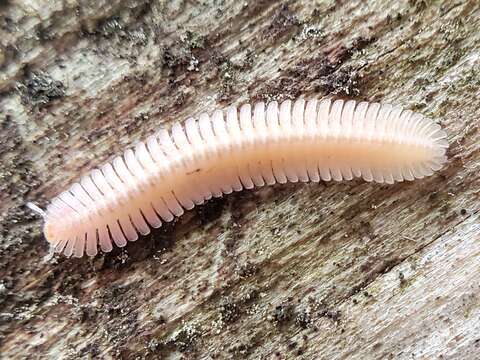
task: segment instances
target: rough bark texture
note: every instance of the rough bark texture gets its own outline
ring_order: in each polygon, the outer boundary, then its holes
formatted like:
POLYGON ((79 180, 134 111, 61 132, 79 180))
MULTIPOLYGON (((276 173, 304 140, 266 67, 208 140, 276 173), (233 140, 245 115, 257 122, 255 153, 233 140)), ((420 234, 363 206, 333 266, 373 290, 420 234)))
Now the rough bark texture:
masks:
POLYGON ((375 1, 247 1, 225 0, 154 1, 116 0, 90 1, 0 0, 0 222, 0 356, 7 358, 275 358, 332 359, 437 358, 474 359, 480 352, 480 230, 479 221, 480 95, 480 5, 478 1, 379 0, 375 1), (93 259, 70 259, 50 255, 41 234, 41 221, 23 205, 30 200, 42 205, 80 175, 156 129, 200 112, 252 100, 293 98, 301 94, 317 94, 398 103, 436 119, 449 131, 449 163, 439 174, 421 181, 383 186, 356 181, 344 183, 296 184, 248 191, 213 200, 134 243, 93 259))

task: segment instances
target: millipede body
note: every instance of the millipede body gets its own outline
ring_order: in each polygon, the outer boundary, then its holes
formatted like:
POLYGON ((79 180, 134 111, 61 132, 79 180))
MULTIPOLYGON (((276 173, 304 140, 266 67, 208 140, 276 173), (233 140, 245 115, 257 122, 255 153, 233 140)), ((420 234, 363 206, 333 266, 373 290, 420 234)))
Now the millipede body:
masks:
POLYGON ((246 104, 238 108, 234 107, 188 119, 181 125, 175 122, 170 131, 162 129, 112 161, 94 170, 51 201, 44 214, 44 235, 55 251, 70 256, 96 255, 99 247, 104 252, 112 251, 113 244, 122 247, 138 238, 138 234, 149 234, 151 226, 156 228, 209 199, 245 189, 288 182, 308 182, 351 180, 356 177, 380 183, 391 183, 425 177, 440 169, 446 160, 446 134, 439 125, 417 113, 387 104, 335 100, 305 100, 301 98, 295 101, 246 104))

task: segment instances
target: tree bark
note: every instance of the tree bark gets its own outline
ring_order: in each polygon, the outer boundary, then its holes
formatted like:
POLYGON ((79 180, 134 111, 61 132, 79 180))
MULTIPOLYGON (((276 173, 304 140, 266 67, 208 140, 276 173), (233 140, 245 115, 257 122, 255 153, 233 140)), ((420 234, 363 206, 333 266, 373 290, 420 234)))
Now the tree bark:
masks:
POLYGON ((479 223, 480 117, 480 3, 476 1, 389 0, 366 1, 237 1, 231 0, 119 1, 6 1, 0 2, 0 231, 0 353, 3 358, 116 358, 134 359, 213 358, 394 359, 473 359, 480 351, 480 227, 479 223), (75 179, 159 128, 199 113, 249 101, 293 98, 300 96, 328 96, 395 103, 439 120, 449 133, 448 165, 434 176, 423 180, 386 186, 361 182, 280 185, 232 194, 199 207, 128 246, 94 258, 69 259, 59 255, 51 256, 41 232, 41 220, 24 205, 30 200, 42 206, 75 179))

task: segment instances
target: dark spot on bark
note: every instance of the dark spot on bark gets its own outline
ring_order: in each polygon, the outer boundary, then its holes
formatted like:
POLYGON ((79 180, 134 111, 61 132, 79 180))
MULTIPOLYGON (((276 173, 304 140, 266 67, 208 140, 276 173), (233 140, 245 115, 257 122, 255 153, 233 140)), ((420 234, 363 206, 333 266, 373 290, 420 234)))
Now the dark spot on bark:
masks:
POLYGON ((293 317, 294 313, 294 308, 293 304, 290 303, 292 302, 287 301, 275 307, 273 314, 273 318, 276 323, 279 324, 285 323, 290 321, 293 317))
POLYGON ((308 328, 312 322, 312 317, 310 312, 305 309, 303 309, 296 315, 295 319, 295 323, 299 326, 304 329, 308 328))
POLYGON ((203 205, 197 208, 196 209, 198 215, 200 219, 202 225, 210 223, 218 219, 221 215, 223 211, 225 204, 225 200, 222 198, 213 198, 208 201, 203 205))
POLYGON ((240 310, 237 304, 229 298, 227 297, 228 298, 223 298, 220 303, 219 309, 220 317, 220 321, 225 324, 231 323, 238 319, 240 315, 240 310))
POLYGON ((309 326, 312 322, 312 318, 310 314, 310 313, 305 310, 302 310, 295 318, 295 323, 303 329, 305 329, 309 327, 309 326))
POLYGON ((167 319, 164 315, 160 314, 157 318, 157 324, 160 325, 165 325, 167 323, 167 319))
POLYGON ((336 322, 339 320, 341 313, 339 310, 336 310, 328 309, 321 312, 320 312, 319 316, 326 317, 336 322))
POLYGON ((258 337, 253 336, 243 341, 239 341, 228 347, 227 352, 236 358, 244 358, 251 353, 252 349, 254 349, 257 345, 258 347, 258 337))
POLYGON ((184 66, 188 64, 190 59, 190 55, 187 53, 183 52, 183 53, 178 49, 174 47, 168 47, 164 49, 163 56, 163 64, 168 68, 174 69, 175 68, 180 66, 184 66))
POLYGON ((254 264, 248 261, 247 262, 241 265, 238 270, 238 275, 242 278, 246 278, 250 277, 254 275, 259 271, 258 267, 254 264))
POLYGON ((109 253, 105 254, 105 258, 103 268, 109 268, 120 269, 129 267, 132 264, 152 257, 153 254, 170 250, 175 244, 176 235, 175 237, 176 220, 169 222, 164 222, 160 228, 152 228, 151 233, 145 236, 139 235, 139 239, 134 242, 128 242, 126 248, 120 248, 116 247, 109 253))
POLYGON ((263 38, 271 41, 275 41, 281 38, 291 31, 296 27, 300 25, 300 22, 293 12, 289 9, 288 5, 284 4, 275 13, 271 22, 267 28, 263 32, 263 38))
POLYGON ((85 357, 92 358, 98 358, 100 354, 100 351, 99 346, 97 342, 92 342, 94 343, 88 343, 85 348, 81 350, 81 355, 84 355, 85 357))
POLYGON ((202 334, 197 324, 185 324, 178 332, 173 335, 171 339, 167 343, 167 345, 170 345, 181 352, 189 353, 194 351, 196 347, 198 341, 202 334))
POLYGON ((7 114, 6 113, 2 121, 0 126, 2 130, 5 130, 9 128, 13 125, 11 115, 7 114))
POLYGON ((196 49, 204 49, 207 44, 207 40, 206 36, 197 33, 189 30, 187 30, 182 38, 182 42, 191 50, 196 49))
MULTIPOLYGON (((125 248, 121 248, 114 246, 111 252, 104 254, 104 258, 103 269, 112 269, 119 270, 126 267, 130 264, 131 260, 128 253, 125 248)), ((130 242, 129 244, 126 246, 130 246, 130 242)))
POLYGON ((204 51, 209 42, 206 36, 187 30, 185 34, 168 45, 163 47, 162 63, 162 67, 166 70, 168 75, 173 79, 178 75, 185 73, 185 71, 192 72, 198 72, 202 63, 210 61, 215 61, 215 55, 211 56, 210 51, 204 51))
POLYGON ((353 68, 349 67, 345 67, 332 74, 329 75, 322 79, 321 83, 317 86, 317 90, 320 90, 326 93, 338 94, 342 95, 355 96, 359 95, 360 92, 359 83, 358 84, 359 78, 357 72, 353 68))
MULTIPOLYGON (((148 113, 144 112, 137 113, 134 117, 133 121, 127 123, 125 127, 125 132, 129 133, 133 132, 136 129, 141 127, 144 123, 148 122, 149 118, 150 118, 148 113)), ((95 132, 94 132, 90 135, 89 139, 90 139, 94 138, 95 134, 95 132)), ((96 135, 98 136, 98 132, 96 135)))
POLYGON ((80 321, 82 322, 93 321, 96 319, 97 313, 96 309, 87 305, 88 306, 84 306, 81 308, 80 317, 80 321))
POLYGON ((438 193, 436 192, 434 192, 428 195, 428 201, 430 201, 435 202, 438 198, 438 193))
MULTIPOLYGON (((20 53, 18 47, 15 46, 11 44, 2 47, 0 47, 0 69, 3 69, 7 67, 9 63, 13 62, 18 60, 18 57, 20 53)), ((6 18, 4 22, 8 23, 6 18)))
POLYGON ((55 38, 55 34, 52 28, 53 27, 46 27, 43 23, 39 23, 34 29, 35 34, 39 40, 39 41, 43 43, 46 42, 53 40, 55 38))
POLYGON ((427 7, 427 2, 424 0, 409 0, 408 3, 411 7, 414 7, 414 10, 415 12, 419 12, 424 11, 427 7))
POLYGON ((303 94, 317 93, 343 95, 347 95, 351 96, 360 94, 360 79, 355 69, 351 67, 340 68, 340 65, 351 56, 351 51, 347 49, 333 54, 324 54, 318 57, 300 60, 300 61, 284 71, 280 77, 274 80, 269 82, 257 91, 257 95, 252 97, 255 100, 262 100, 269 101, 273 99, 280 101, 288 98, 293 99, 303 94))
POLYGON ((139 325, 137 318, 137 314, 138 310, 135 306, 138 300, 136 294, 136 292, 141 285, 141 281, 139 281, 125 286, 107 285, 95 292, 94 296, 98 304, 95 308, 98 314, 92 321, 95 321, 96 326, 101 326, 108 335, 110 343, 117 348, 130 334, 135 332, 139 325))
POLYGON ((32 72, 26 80, 18 85, 17 88, 20 92, 22 101, 25 105, 38 108, 43 108, 50 104, 53 100, 61 98, 65 96, 65 86, 61 81, 55 80, 48 74, 41 72, 32 72))
POLYGON ((345 52, 344 58, 341 59, 342 62, 350 58, 354 53, 362 50, 368 46, 376 41, 376 37, 369 37, 359 36, 353 40, 350 46, 345 52))
POLYGON ((294 341, 292 341, 288 343, 288 349, 290 350, 294 350, 298 345, 298 343, 294 341))
POLYGON ((225 59, 218 67, 219 76, 222 82, 221 89, 220 100, 225 102, 230 100, 234 87, 236 83, 236 70, 232 63, 229 59, 225 59))

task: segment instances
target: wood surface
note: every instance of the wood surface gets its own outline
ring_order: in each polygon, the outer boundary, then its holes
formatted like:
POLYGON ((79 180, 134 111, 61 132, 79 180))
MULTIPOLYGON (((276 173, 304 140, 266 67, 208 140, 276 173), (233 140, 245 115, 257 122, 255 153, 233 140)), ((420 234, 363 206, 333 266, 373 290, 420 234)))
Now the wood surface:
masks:
POLYGON ((191 0, 160 1, 120 0, 86 1, 0 0, 0 357, 7 359, 178 359, 479 359, 480 350, 480 130, 480 2, 476 0, 279 1, 191 0), (387 186, 356 181, 340 183, 292 184, 246 191, 213 200, 121 250, 92 258, 71 259, 51 254, 41 232, 41 220, 24 205, 30 200, 41 206, 78 177, 163 126, 191 115, 249 101, 294 98, 300 95, 391 102, 436 118, 447 130, 450 143, 447 166, 432 178, 387 186))

